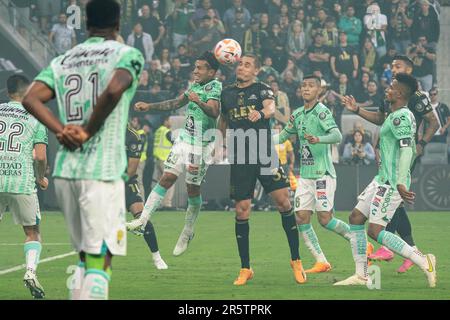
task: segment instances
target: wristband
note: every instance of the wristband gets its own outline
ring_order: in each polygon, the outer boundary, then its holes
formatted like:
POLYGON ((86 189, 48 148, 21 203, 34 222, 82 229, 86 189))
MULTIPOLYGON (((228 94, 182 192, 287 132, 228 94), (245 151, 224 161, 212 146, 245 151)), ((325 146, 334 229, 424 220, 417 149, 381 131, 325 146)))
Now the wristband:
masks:
POLYGON ((425 147, 427 144, 428 143, 424 140, 421 140, 417 143, 420 144, 424 149, 425 147))
POLYGON ((359 115, 360 108, 358 105, 356 111, 354 111, 355 114, 359 115))
POLYGON ((265 115, 262 111, 258 111, 258 113, 259 113, 261 117, 260 120, 264 120, 265 119, 265 115))

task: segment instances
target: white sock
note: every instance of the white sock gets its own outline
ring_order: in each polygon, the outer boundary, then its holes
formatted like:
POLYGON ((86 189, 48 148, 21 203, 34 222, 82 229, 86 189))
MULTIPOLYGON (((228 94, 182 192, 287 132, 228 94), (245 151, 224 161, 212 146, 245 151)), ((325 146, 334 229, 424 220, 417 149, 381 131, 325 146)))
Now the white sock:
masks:
POLYGON ((198 216, 201 209, 202 201, 202 199, 201 194, 200 196, 194 197, 189 197, 188 200, 188 206, 185 217, 185 225, 184 230, 185 230, 190 233, 192 233, 194 229, 194 226, 198 216))
POLYGON ((350 242, 352 250, 352 254, 355 262, 355 272, 357 275, 366 279, 368 278, 368 269, 367 252, 366 254, 367 248, 367 239, 365 230, 364 225, 350 225, 350 242))
POLYGON ((322 262, 326 264, 327 260, 321 248, 316 234, 311 224, 301 224, 303 225, 298 225, 298 229, 301 236, 303 237, 305 244, 317 262, 322 262))
POLYGON ((81 291, 80 300, 108 300, 109 286, 109 282, 110 278, 108 274, 102 270, 92 269, 88 269, 85 274, 81 291))
POLYGON ((40 255, 42 248, 42 244, 38 241, 29 241, 24 244, 24 249, 26 264, 26 269, 31 271, 34 273, 36 273, 37 266, 39 262, 40 255))
POLYGON ((81 262, 79 262, 71 279, 70 278, 69 289, 69 299, 72 300, 80 300, 81 295, 81 291, 85 274, 85 263, 81 262))
POLYGON ((147 222, 150 218, 153 213, 158 209, 161 203, 164 198, 167 191, 168 190, 158 184, 153 188, 146 202, 140 218, 143 221, 147 222))

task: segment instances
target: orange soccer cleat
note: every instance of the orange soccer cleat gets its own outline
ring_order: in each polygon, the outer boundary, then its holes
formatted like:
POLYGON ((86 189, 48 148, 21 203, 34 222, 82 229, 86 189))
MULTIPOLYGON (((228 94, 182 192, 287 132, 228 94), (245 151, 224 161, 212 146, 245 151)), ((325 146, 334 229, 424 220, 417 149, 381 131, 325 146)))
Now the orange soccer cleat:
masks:
POLYGON ((302 284, 306 282, 307 278, 306 279, 306 274, 303 268, 301 260, 291 260, 291 262, 290 263, 293 270, 295 279, 297 283, 302 284))
POLYGON ((248 282, 247 281, 252 279, 254 275, 254 273, 252 269, 250 268, 241 268, 240 271, 238 278, 234 281, 234 285, 239 286, 244 285, 248 282))
POLYGON ((314 266, 312 268, 305 271, 307 273, 322 273, 330 271, 332 268, 329 262, 316 262, 314 266))

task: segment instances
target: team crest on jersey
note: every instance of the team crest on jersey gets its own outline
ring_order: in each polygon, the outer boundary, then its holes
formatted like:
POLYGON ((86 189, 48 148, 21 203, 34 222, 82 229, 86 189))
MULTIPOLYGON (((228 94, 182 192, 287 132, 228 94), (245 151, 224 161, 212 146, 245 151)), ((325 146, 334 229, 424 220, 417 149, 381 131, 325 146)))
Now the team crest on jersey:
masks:
POLYGON ((206 85, 204 89, 206 92, 211 91, 213 87, 212 84, 207 84, 209 85, 206 85))
POLYGON ((376 194, 377 196, 384 197, 385 193, 386 193, 387 189, 388 188, 380 186, 379 185, 378 190, 376 194))
POLYGON ((250 100, 257 100, 257 96, 254 94, 253 94, 247 99, 250 100))
POLYGON ((137 149, 137 145, 136 144, 132 144, 130 147, 131 151, 136 151, 137 149))
POLYGON ((395 126, 399 126, 401 122, 400 118, 394 118, 393 123, 395 126))
POLYGON ((322 189, 326 189, 326 180, 318 180, 320 181, 316 181, 316 188, 317 190, 322 189))
POLYGON ((326 117, 326 113, 325 112, 321 112, 319 115, 319 119, 322 120, 324 120, 326 117))

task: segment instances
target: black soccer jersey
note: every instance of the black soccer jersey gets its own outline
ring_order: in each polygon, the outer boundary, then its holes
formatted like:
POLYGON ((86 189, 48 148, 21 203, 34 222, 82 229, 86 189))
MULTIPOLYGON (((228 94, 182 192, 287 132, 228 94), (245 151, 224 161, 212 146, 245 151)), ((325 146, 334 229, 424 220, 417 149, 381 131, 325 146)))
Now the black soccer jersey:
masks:
POLYGON ((140 158, 143 150, 144 144, 145 142, 141 136, 138 132, 128 125, 127 127, 126 138, 126 145, 127 157, 130 158, 140 158))
POLYGON ((247 164, 249 154, 257 154, 258 163, 260 163, 258 148, 261 139, 265 140, 265 146, 267 151, 266 155, 270 155, 272 143, 270 127, 270 119, 261 119, 256 122, 251 122, 248 117, 252 110, 263 111, 263 101, 268 100, 274 100, 274 93, 268 85, 260 82, 256 82, 245 88, 240 88, 235 84, 229 86, 222 90, 221 99, 221 110, 222 114, 227 120, 230 129, 234 130, 235 134, 234 139, 234 158, 236 159, 238 147, 244 141, 239 139, 237 130, 242 129, 243 133, 250 137, 252 132, 256 133, 256 141, 249 138, 245 138, 246 160, 247 164))

